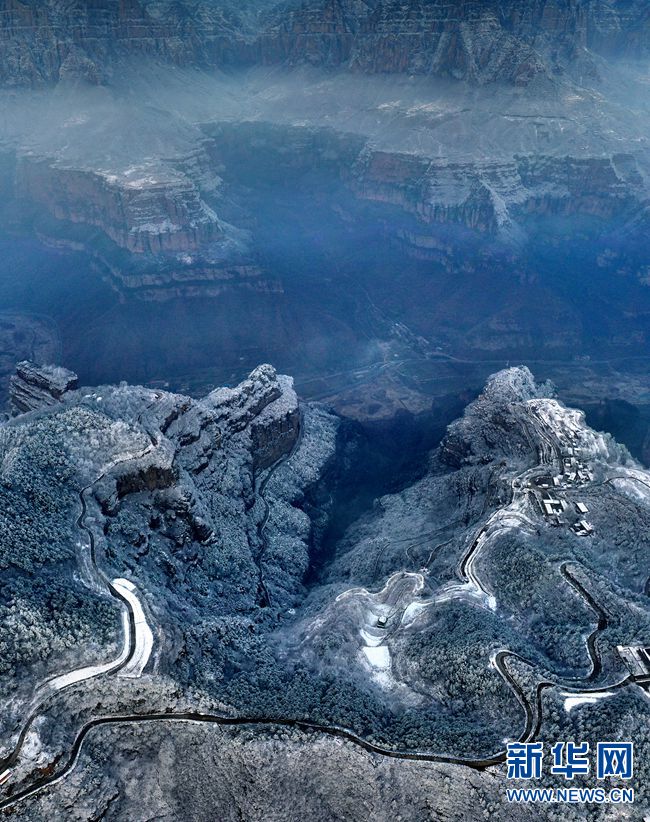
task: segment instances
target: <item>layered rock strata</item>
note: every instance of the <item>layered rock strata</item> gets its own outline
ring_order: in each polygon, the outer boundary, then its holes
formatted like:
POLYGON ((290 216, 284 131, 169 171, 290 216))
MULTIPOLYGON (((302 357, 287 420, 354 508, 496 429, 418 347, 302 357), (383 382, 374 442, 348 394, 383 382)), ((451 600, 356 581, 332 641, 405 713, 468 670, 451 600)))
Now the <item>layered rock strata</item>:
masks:
POLYGON ((465 0, 461 3, 411 1, 398 5, 388 0, 364 5, 352 1, 308 0, 289 6, 278 0, 241 6, 231 1, 217 6, 209 2, 169 4, 153 0, 74 5, 73 9, 59 0, 42 3, 6 1, 2 3, 2 44, 0 50, 0 82, 15 84, 78 80, 101 83, 124 57, 150 56, 179 65, 223 66, 304 62, 322 66, 342 66, 365 72, 403 72, 458 77, 481 83, 503 81, 520 85, 554 74, 588 49, 601 53, 636 57, 648 54, 649 30, 647 10, 641 0, 626 4, 620 0, 580 0, 572 4, 553 0, 531 0, 527 3, 465 0))
POLYGON ((16 367, 16 373, 10 380, 10 397, 11 405, 17 413, 27 412, 54 405, 62 400, 65 394, 78 387, 78 378, 75 373, 59 366, 47 365, 40 366, 28 361, 22 361, 16 367))

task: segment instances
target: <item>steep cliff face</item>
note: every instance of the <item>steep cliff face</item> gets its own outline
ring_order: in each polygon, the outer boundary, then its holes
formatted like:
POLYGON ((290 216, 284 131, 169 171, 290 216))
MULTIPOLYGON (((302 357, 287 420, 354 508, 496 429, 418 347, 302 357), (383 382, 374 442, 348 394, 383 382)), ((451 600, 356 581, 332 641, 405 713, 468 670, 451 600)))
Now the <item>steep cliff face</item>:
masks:
POLYGON ((582 159, 548 156, 515 158, 510 162, 482 162, 452 163, 405 155, 377 152, 362 156, 353 169, 350 182, 351 188, 360 199, 392 204, 415 216, 421 231, 421 241, 413 240, 414 246, 426 244, 427 227, 433 236, 436 224, 452 224, 467 228, 484 235, 506 234, 532 216, 592 216, 607 219, 620 215, 639 197, 644 197, 640 176, 625 170, 625 161, 634 159, 621 156, 618 168, 615 158, 582 159))
POLYGON ((644 78, 625 84, 594 54, 640 56, 647 48, 648 12, 638 3, 597 0, 456 3, 320 0, 279 4, 274 0, 244 4, 196 2, 37 3, 0 1, 0 83, 40 85, 66 79, 106 83, 100 88, 63 82, 53 91, 2 92, 7 114, 0 126, 0 139, 17 159, 1 181, 7 197, 37 216, 38 236, 90 246, 119 289, 157 300, 172 296, 219 295, 233 287, 273 293, 283 289, 263 268, 257 218, 242 202, 303 177, 305 193, 322 187, 318 207, 349 222, 367 219, 418 258, 448 258, 451 241, 522 240, 534 218, 577 217, 628 222, 648 204, 644 78), (634 101, 621 107, 618 94, 624 84, 634 101), (203 70, 227 64, 243 70, 221 73, 203 70), (524 93, 519 86, 538 80, 524 93))
POLYGON ((254 254, 250 251, 248 233, 223 220, 208 201, 218 199, 219 177, 200 144, 190 154, 168 158, 147 156, 128 162, 128 157, 103 159, 64 156, 60 151, 17 150, 14 165, 3 177, 6 200, 14 203, 14 210, 35 217, 37 235, 44 243, 60 248, 89 249, 98 260, 101 268, 119 290, 155 300, 198 294, 215 296, 235 286, 267 291, 277 287, 264 277, 254 254))
POLYGON ((196 183, 185 175, 165 169, 161 175, 144 168, 133 167, 118 175, 90 170, 62 168, 45 159, 22 157, 18 163, 16 189, 19 196, 42 206, 56 219, 99 227, 120 247, 137 254, 192 251, 204 245, 224 238, 224 232, 216 215, 202 199, 196 183))
POLYGON ((16 372, 10 381, 10 397, 12 406, 17 413, 22 413, 54 405, 61 401, 66 393, 78 387, 78 376, 73 372, 61 367, 49 365, 38 366, 28 361, 22 361, 16 365, 16 372))
POLYGON ((299 435, 300 419, 297 396, 293 388, 293 381, 287 377, 277 376, 274 369, 267 364, 254 369, 249 378, 235 389, 221 388, 214 391, 206 398, 206 402, 214 411, 216 419, 221 425, 226 425, 231 432, 238 432, 249 426, 254 458, 254 465, 257 470, 266 469, 291 450, 299 435))
MULTIPOLYGON (((125 288, 142 290, 153 284, 200 286, 212 282, 222 287, 235 281, 268 289, 271 284, 260 281, 260 269, 242 253, 245 235, 222 220, 202 196, 201 185, 209 173, 216 188, 217 169, 223 170, 232 182, 230 191, 258 189, 289 179, 305 177, 307 187, 326 170, 356 202, 396 208, 413 222, 409 225, 395 224, 395 232, 408 245, 424 250, 429 241, 434 242, 437 225, 458 226, 484 237, 506 236, 532 216, 590 216, 606 219, 623 215, 635 202, 644 201, 644 182, 633 154, 580 158, 547 154, 456 161, 396 151, 377 150, 352 135, 336 135, 324 129, 246 123, 212 128, 212 169, 183 173, 167 167, 161 170, 133 167, 120 174, 67 167, 44 158, 21 156, 17 166, 15 197, 38 206, 56 220, 100 228, 117 246, 135 255, 177 260, 170 269, 158 271, 152 280, 137 267, 113 272, 125 288), (213 246, 228 263, 213 266, 196 256, 213 246)), ((345 199, 336 207, 345 209, 345 199)))
POLYGON ((608 157, 578 157, 548 154, 470 159, 436 158, 423 153, 409 153, 379 149, 348 134, 333 135, 329 129, 271 126, 263 122, 219 125, 209 129, 213 139, 212 152, 226 179, 234 184, 242 175, 244 185, 276 186, 283 177, 298 186, 303 178, 306 191, 314 188, 314 172, 326 173, 329 186, 337 179, 340 188, 329 195, 331 204, 348 219, 376 219, 390 237, 397 238, 417 256, 437 255, 450 238, 441 234, 441 229, 457 228, 479 239, 521 237, 529 221, 539 217, 570 217, 623 218, 646 196, 643 178, 634 155, 618 154, 608 157), (372 217, 364 211, 372 207, 372 217))
POLYGON ((597 0, 589 5, 589 14, 585 16, 584 28, 587 45, 596 52, 611 56, 622 56, 630 58, 648 57, 650 45, 650 7, 642 0, 597 0))
POLYGON ((459 3, 381 0, 366 4, 355 0, 308 0, 288 3, 270 0, 237 4, 230 2, 214 4, 206 0, 171 3, 149 0, 105 3, 3 0, 0 45, 0 83, 27 84, 79 78, 92 82, 103 82, 122 57, 148 55, 179 65, 217 66, 262 63, 307 63, 323 66, 345 66, 362 72, 403 72, 458 77, 481 83, 497 81, 524 84, 558 70, 585 49, 631 57, 647 54, 650 39, 647 5, 640 0, 625 2, 621 0, 529 0, 525 3, 466 0, 459 3))
POLYGON ((362 72, 402 72, 462 78, 478 82, 502 81, 523 84, 547 72, 543 59, 519 34, 518 29, 508 30, 499 18, 495 4, 468 2, 453 4, 415 0, 405 3, 387 1, 370 4, 325 0, 325 2, 305 2, 264 34, 265 53, 293 62, 308 62, 320 65, 345 65, 362 72))
POLYGON ((0 81, 11 85, 50 82, 62 79, 81 79, 100 83, 109 76, 116 63, 125 56, 147 56, 160 58, 175 64, 218 64, 229 60, 247 29, 244 16, 235 12, 236 4, 193 3, 141 2, 134 0, 110 0, 100 3, 80 1, 69 3, 58 0, 4 0, 0 5, 0 81))

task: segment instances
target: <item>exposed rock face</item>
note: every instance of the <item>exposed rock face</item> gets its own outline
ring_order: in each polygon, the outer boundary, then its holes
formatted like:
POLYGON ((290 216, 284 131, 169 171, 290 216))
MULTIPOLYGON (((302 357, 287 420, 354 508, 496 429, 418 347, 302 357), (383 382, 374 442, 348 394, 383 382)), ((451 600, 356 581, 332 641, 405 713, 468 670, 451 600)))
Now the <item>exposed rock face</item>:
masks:
MULTIPOLYGON (((597 70, 607 79, 609 57, 648 54, 648 13, 641 2, 532 0, 447 3, 410 0, 406 3, 315 0, 287 4, 274 1, 239 4, 136 2, 102 4, 6 1, 0 8, 0 84, 37 85, 58 83, 56 106, 44 105, 40 96, 27 117, 8 92, 6 125, 0 125, 0 137, 15 153, 1 185, 30 216, 36 212, 40 236, 89 245, 118 290, 153 300, 203 295, 214 297, 233 289, 278 292, 283 287, 262 270, 263 250, 255 246, 256 221, 238 202, 259 184, 252 170, 279 160, 275 176, 329 173, 369 209, 369 216, 416 258, 448 261, 453 241, 505 239, 516 244, 526 235, 525 222, 552 217, 626 220, 648 206, 644 127, 635 115, 622 123, 618 103, 598 81, 597 70), (249 155, 249 171, 241 163, 239 187, 222 185, 232 170, 222 159, 228 129, 249 155), (206 70, 225 65, 239 69, 224 76, 206 70), (264 67, 281 64, 275 80, 264 67), (175 88, 168 102, 160 89, 175 88), (408 87, 423 82, 419 96, 408 87)), ((351 219, 345 202, 333 204, 344 219, 351 219)))
POLYGON ((465 465, 476 465, 500 458, 518 458, 530 449, 530 441, 522 424, 521 413, 517 414, 519 404, 543 395, 528 368, 509 368, 491 377, 481 395, 466 408, 463 417, 451 424, 441 445, 440 456, 445 463, 458 468, 465 465))
POLYGON ((0 315, 0 393, 6 402, 8 398, 10 380, 15 375, 16 363, 27 359, 39 362, 56 362, 61 356, 55 326, 32 316, 3 311, 0 315))
POLYGON ((150 491, 168 488, 172 485, 175 478, 173 471, 169 470, 159 470, 156 466, 151 466, 133 475, 128 475, 118 478, 117 485, 117 493, 118 497, 125 496, 130 493, 136 493, 142 491, 150 491))
MULTIPOLYGON (((216 419, 226 424, 229 431, 236 432, 243 430, 259 414, 272 402, 280 398, 282 390, 278 383, 276 373, 272 366, 263 365, 254 370, 248 378, 235 389, 227 388, 219 388, 209 394, 207 400, 216 412, 216 419)), ((295 394, 292 389, 288 387, 294 398, 295 394)))
MULTIPOLYGON (((339 212, 353 220, 351 212, 366 204, 377 207, 373 214, 388 235, 399 240, 414 256, 439 258, 450 250, 448 229, 470 230, 464 235, 484 239, 499 237, 506 240, 523 234, 527 223, 541 217, 594 217, 602 220, 629 218, 648 195, 636 156, 632 154, 580 158, 564 154, 544 153, 460 160, 431 157, 426 151, 410 152, 377 149, 370 140, 364 145, 355 134, 332 134, 326 129, 244 123, 211 127, 213 156, 223 161, 224 175, 236 175, 240 168, 256 168, 258 183, 273 185, 281 168, 287 177, 298 176, 308 167, 326 166, 330 180, 339 178, 342 188, 334 203, 339 212), (256 163, 260 150, 269 162, 268 172, 256 163), (290 147, 285 155, 278 147, 290 147)), ((307 185, 313 185, 311 177, 306 176, 307 185)))
MULTIPOLYGON (((457 225, 485 235, 509 234, 514 227, 532 217, 557 215, 566 217, 581 215, 607 219, 625 214, 636 198, 645 198, 643 182, 638 172, 627 174, 636 166, 632 156, 586 159, 547 156, 517 157, 510 162, 477 162, 457 163, 387 152, 368 152, 361 155, 351 172, 350 187, 359 199, 391 204, 414 216, 421 229, 402 234, 407 246, 427 251, 427 227, 442 224, 457 225)), ((435 247, 435 227, 430 230, 435 247)))
POLYGON ((75 373, 59 366, 47 365, 40 366, 27 361, 22 361, 16 365, 16 374, 10 379, 10 397, 11 403, 16 412, 21 413, 53 405, 61 401, 66 393, 77 388, 79 379, 75 373))
POLYGON ((367 4, 346 0, 308 0, 289 6, 277 0, 241 5, 230 2, 216 6, 210 2, 169 4, 153 0, 69 5, 53 0, 44 3, 4 1, 2 5, 2 45, 0 51, 0 81, 16 84, 81 78, 95 83, 108 75, 120 57, 150 55, 181 65, 190 63, 203 66, 306 62, 323 66, 344 66, 367 72, 403 72, 459 77, 477 82, 504 81, 521 85, 556 71, 586 48, 633 57, 647 54, 649 25, 646 5, 640 0, 578 0, 569 4, 554 0, 530 0, 526 3, 466 0, 460 3, 412 1, 398 4, 389 0, 367 4))
MULTIPOLYGON (((211 172, 213 189, 218 186, 218 167, 234 177, 264 160, 254 185, 269 185, 280 168, 286 175, 328 172, 357 202, 387 209, 374 215, 392 238, 398 239, 413 256, 439 258, 447 252, 439 227, 460 228, 479 238, 518 236, 527 221, 548 216, 625 219, 646 196, 646 186, 633 154, 581 158, 545 154, 465 161, 433 158, 427 155, 375 149, 354 135, 332 134, 323 129, 246 123, 212 127, 206 145, 215 165, 184 170, 132 168, 122 175, 65 166, 48 158, 19 157, 14 193, 19 202, 37 206, 63 225, 74 224, 97 227, 119 247, 135 257, 133 264, 119 264, 109 252, 102 257, 119 289, 156 301, 174 296, 215 295, 236 287, 270 292, 282 288, 262 270, 254 255, 254 237, 222 220, 204 198, 201 187, 211 172), (390 220, 394 207, 404 216, 401 221, 390 220)), ((332 203, 343 214, 350 210, 344 198, 332 203)), ((231 191, 251 188, 247 178, 231 187, 231 191)))
POLYGON ((524 85, 546 72, 544 61, 520 35, 516 28, 509 30, 499 18, 496 5, 472 2, 450 4, 438 2, 432 3, 413 0, 406 4, 386 2, 366 6, 352 1, 342 2, 304 2, 264 38, 271 44, 271 53, 281 58, 283 51, 289 61, 334 66, 343 64, 362 72, 402 72, 456 77, 478 82, 504 81, 524 85))
POLYGON ((238 387, 217 389, 200 402, 172 394, 159 394, 145 413, 152 421, 159 434, 152 434, 153 449, 138 459, 117 467, 110 478, 97 484, 96 495, 103 510, 113 516, 119 512, 121 500, 139 492, 169 491, 173 497, 196 497, 202 494, 203 472, 211 468, 224 450, 245 448, 249 453, 246 459, 246 474, 250 470, 254 476, 290 453, 297 441, 300 429, 298 402, 291 378, 277 374, 271 365, 261 365, 238 387), (192 491, 186 488, 190 476, 192 491))
POLYGON ((277 376, 272 366, 264 365, 253 371, 249 378, 236 389, 222 388, 210 393, 205 402, 215 410, 217 422, 227 425, 227 431, 236 432, 250 426, 255 468, 259 470, 269 467, 292 448, 298 437, 300 422, 297 396, 293 388, 293 381, 287 377, 277 376))
POLYGON ((46 159, 23 157, 18 164, 16 187, 19 196, 44 207, 55 219, 99 227, 120 247, 132 253, 158 255, 168 253, 194 251, 198 248, 223 239, 225 234, 217 216, 203 200, 195 182, 180 172, 165 168, 162 174, 143 168, 131 168, 121 175, 96 172, 92 170, 61 168, 46 159))

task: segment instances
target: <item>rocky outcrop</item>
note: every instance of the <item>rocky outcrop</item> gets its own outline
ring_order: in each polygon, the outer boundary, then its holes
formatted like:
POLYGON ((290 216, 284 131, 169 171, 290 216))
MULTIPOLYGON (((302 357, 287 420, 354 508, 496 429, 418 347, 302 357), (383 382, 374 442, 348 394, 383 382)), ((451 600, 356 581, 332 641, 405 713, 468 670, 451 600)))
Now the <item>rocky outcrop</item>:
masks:
POLYGON ((543 58, 514 30, 509 30, 499 17, 496 5, 472 2, 453 4, 415 0, 399 5, 387 1, 365 6, 352 1, 322 0, 319 2, 306 2, 282 17, 269 32, 263 33, 265 53, 277 59, 331 66, 345 65, 357 71, 373 73, 393 72, 455 77, 481 83, 499 81, 523 84, 547 73, 543 58))
MULTIPOLYGON (((592 216, 607 219, 624 214, 634 202, 645 198, 644 187, 633 157, 595 158, 578 159, 570 157, 537 156, 516 157, 510 162, 477 162, 457 163, 432 160, 425 157, 384 152, 363 152, 350 172, 350 187, 358 199, 389 204, 415 217, 420 229, 401 235, 404 240, 415 249, 427 250, 428 240, 425 227, 440 224, 458 225, 487 236, 511 232, 515 224, 523 225, 530 216, 592 216)), ((435 234, 430 238, 435 247, 435 234)))
POLYGON ((141 270, 126 261, 121 265, 108 255, 100 255, 98 259, 100 267, 107 272, 116 290, 123 294, 129 294, 148 302, 164 302, 178 298, 215 297, 234 290, 242 290, 263 293, 282 293, 282 284, 271 277, 257 264, 251 260, 239 263, 236 256, 219 264, 201 258, 197 260, 191 259, 163 258, 159 261, 154 260, 141 270))
POLYGON ((222 459, 224 451, 234 450, 254 474, 265 469, 290 453, 297 441, 300 429, 300 416, 298 402, 291 378, 277 374, 271 365, 261 365, 236 387, 217 389, 201 401, 163 392, 156 394, 143 414, 152 430, 150 447, 120 463, 94 487, 95 495, 105 514, 113 516, 119 511, 122 500, 133 494, 170 491, 174 501, 180 492, 182 497, 188 485, 200 486, 203 481, 202 475, 222 459), (183 481, 183 474, 193 479, 183 481))
MULTIPOLYGON (((482 240, 498 237, 507 240, 523 236, 530 221, 542 217, 593 217, 603 220, 628 218, 648 196, 637 158, 632 153, 617 153, 610 156, 578 157, 551 151, 511 155, 495 152, 494 156, 462 159, 435 157, 423 150, 409 152, 376 148, 373 138, 363 141, 359 136, 325 128, 272 124, 267 122, 215 124, 207 129, 213 141, 208 149, 233 191, 240 184, 272 190, 285 179, 312 192, 320 182, 333 208, 347 221, 368 218, 380 224, 385 232, 419 258, 443 258, 453 252, 454 229, 459 229, 464 243, 470 235, 482 240)), ((404 113, 404 124, 410 135, 418 128, 408 124, 415 115, 404 113)))
POLYGON ((293 379, 278 375, 271 365, 262 365, 253 371, 248 379, 234 389, 226 388, 217 389, 206 398, 206 403, 214 412, 216 421, 225 436, 231 436, 250 427, 250 432, 255 470, 264 470, 291 450, 298 438, 300 421, 297 396, 293 388, 293 379))
POLYGON ((282 389, 279 383, 275 369, 269 365, 261 365, 253 371, 247 379, 235 388, 224 387, 216 389, 207 396, 206 403, 214 410, 217 423, 224 425, 228 433, 236 433, 242 431, 259 414, 271 403, 280 398, 282 394, 282 389))
POLYGON ((10 379, 15 375, 16 363, 26 360, 41 362, 56 362, 60 357, 60 347, 55 326, 41 318, 9 311, 1 311, 0 319, 0 404, 6 404, 8 400, 10 379))
POLYGON ((132 167, 119 174, 59 166, 50 159, 24 156, 19 159, 16 180, 16 191, 19 198, 40 206, 57 220, 98 227, 120 247, 132 253, 156 255, 181 252, 190 252, 225 238, 225 233, 217 216, 202 198, 197 184, 184 174, 163 166, 155 169, 132 167))
MULTIPOLYGON (((544 154, 462 161, 433 158, 424 154, 379 150, 354 135, 338 134, 326 129, 274 125, 264 122, 212 126, 207 146, 213 164, 213 181, 219 168, 228 178, 231 195, 276 185, 276 178, 304 179, 307 192, 326 174, 328 185, 339 180, 340 190, 326 192, 333 207, 348 220, 358 204, 380 206, 370 216, 417 258, 438 258, 448 255, 449 241, 438 227, 467 229, 478 238, 519 236, 528 221, 538 217, 579 215, 607 220, 629 215, 646 196, 644 182, 633 154, 581 158, 544 154), (392 209, 396 209, 404 218, 395 222, 392 209)), ((119 290, 150 300, 163 300, 178 296, 216 296, 233 288, 275 293, 283 288, 259 265, 252 235, 221 220, 201 194, 207 172, 195 168, 187 172, 131 170, 124 176, 68 167, 25 155, 19 160, 15 192, 20 202, 35 206, 55 219, 54 233, 72 224, 98 228, 131 257, 123 261, 93 237, 92 247, 119 290)))
POLYGON ((465 465, 480 464, 506 457, 519 459, 524 455, 530 455, 531 442, 520 412, 517 407, 528 400, 538 397, 548 391, 548 386, 538 387, 530 370, 524 366, 499 372, 489 379, 482 394, 466 408, 462 417, 450 425, 441 444, 440 457, 445 464, 458 468, 465 465))
POLYGON ((268 405, 258 414, 251 427, 251 437, 253 445, 254 463, 256 470, 263 470, 272 465, 290 452, 298 440, 300 429, 300 416, 297 396, 293 387, 293 379, 286 377, 278 377, 278 381, 281 388, 281 394, 272 404, 268 405))
POLYGON ((128 494, 137 493, 143 491, 147 491, 162 490, 171 487, 175 479, 175 475, 174 471, 167 467, 161 467, 154 465, 150 465, 143 469, 134 473, 125 474, 117 478, 117 494, 118 498, 124 497, 128 494))
POLYGON ((7 195, 15 201, 16 207, 36 216, 36 233, 40 241, 51 247, 89 251, 104 274, 120 292, 133 294, 145 300, 162 301, 176 297, 215 296, 236 288, 269 292, 278 290, 278 284, 262 271, 255 253, 250 247, 249 233, 221 219, 204 197, 218 188, 219 178, 199 147, 194 154, 171 161, 155 158, 139 165, 117 163, 110 172, 100 162, 96 168, 86 162, 63 162, 56 157, 19 152, 15 170, 7 181, 7 195))
POLYGON ((10 397, 11 405, 17 413, 22 413, 53 405, 61 401, 66 393, 77 388, 79 379, 75 373, 59 366, 47 365, 40 366, 28 361, 17 363, 15 375, 10 379, 10 397))
POLYGON ((203 63, 218 63, 228 60, 247 28, 245 18, 236 12, 236 5, 227 3, 215 9, 212 3, 203 1, 191 11, 188 3, 170 4, 145 0, 110 0, 101 4, 82 2, 71 6, 58 0, 47 0, 43 3, 4 0, 0 5, 0 81, 10 84, 39 83, 61 80, 76 81, 80 79, 104 81, 120 59, 131 56, 140 57, 144 55, 179 64, 195 61, 203 63))

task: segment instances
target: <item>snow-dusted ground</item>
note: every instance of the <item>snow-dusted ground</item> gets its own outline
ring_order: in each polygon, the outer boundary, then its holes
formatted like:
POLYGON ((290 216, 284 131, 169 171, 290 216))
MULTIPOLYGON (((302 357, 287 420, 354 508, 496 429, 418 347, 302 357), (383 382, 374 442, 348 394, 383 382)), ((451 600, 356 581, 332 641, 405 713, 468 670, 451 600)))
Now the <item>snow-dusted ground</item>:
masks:
POLYGON ((614 692, 607 692, 579 693, 575 694, 567 692, 561 694, 564 698, 564 710, 568 713, 570 713, 572 709, 583 704, 594 704, 603 699, 612 696, 614 692))
POLYGON ((359 660, 376 683, 386 689, 394 689, 402 686, 393 675, 391 653, 388 643, 391 633, 403 624, 407 613, 409 622, 413 617, 414 608, 420 605, 417 600, 424 586, 424 577, 421 573, 399 572, 389 578, 382 590, 374 594, 363 587, 356 587, 343 592, 335 600, 333 608, 338 609, 342 606, 359 621, 359 660), (384 626, 377 624, 380 619, 388 620, 384 626))
MULTIPOLYGON (((417 629, 417 622, 427 623, 426 613, 432 608, 457 599, 464 599, 495 612, 498 606, 497 596, 486 587, 480 572, 480 559, 486 547, 502 533, 513 530, 538 531, 540 514, 531 507, 530 481, 543 470, 562 471, 562 454, 574 454, 585 464, 606 468, 612 459, 611 446, 606 436, 587 427, 583 412, 565 407, 553 399, 533 399, 522 404, 539 437, 541 449, 539 463, 511 479, 512 501, 491 514, 480 528, 469 536, 466 551, 467 560, 460 566, 460 580, 448 582, 437 589, 428 599, 421 596, 425 581, 424 573, 399 572, 390 576, 382 590, 374 594, 362 587, 352 588, 337 596, 336 605, 348 604, 348 614, 360 621, 359 634, 361 639, 360 658, 376 682, 385 687, 395 687, 389 639, 404 628, 417 629), (378 625, 378 620, 387 620, 386 625, 378 625)), ((650 477, 642 470, 627 465, 617 467, 618 483, 636 487, 635 496, 650 503, 650 477)), ((611 694, 566 692, 565 707, 568 712, 577 705, 594 702, 611 694)))
MULTIPOLYGON (((106 663, 84 667, 55 677, 38 688, 26 713, 29 718, 36 713, 46 700, 55 693, 79 683, 119 670, 118 676, 133 678, 140 677, 151 655, 154 640, 152 631, 148 624, 134 584, 122 577, 112 580, 112 587, 128 602, 133 618, 135 629, 134 636, 131 635, 131 625, 129 609, 125 607, 122 614, 123 647, 118 657, 106 663)), ((23 767, 36 761, 40 748, 36 731, 30 730, 26 737, 19 754, 17 767, 23 767)), ((0 785, 8 782, 14 769, 8 769, 0 774, 0 785)))
POLYGON ((577 447, 582 452, 588 452, 590 460, 607 459, 609 455, 609 450, 606 438, 601 432, 597 432, 588 427, 585 422, 584 413, 579 410, 563 406, 557 400, 545 398, 529 400, 526 404, 546 427, 567 447, 577 447))
POLYGON ((88 666, 59 676, 49 681, 43 690, 39 702, 51 692, 58 691, 80 682, 108 673, 122 665, 129 656, 130 648, 130 626, 128 614, 125 610, 122 614, 123 646, 121 653, 117 658, 109 662, 98 665, 88 666))

